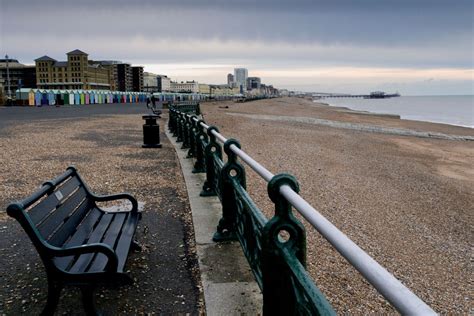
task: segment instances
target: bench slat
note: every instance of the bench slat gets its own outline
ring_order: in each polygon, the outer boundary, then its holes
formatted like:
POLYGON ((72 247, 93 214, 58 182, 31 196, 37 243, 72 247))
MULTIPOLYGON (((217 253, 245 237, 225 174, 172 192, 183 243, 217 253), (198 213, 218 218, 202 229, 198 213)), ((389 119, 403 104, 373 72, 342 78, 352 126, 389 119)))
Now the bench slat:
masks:
MULTIPOLYGON (((87 242, 88 244, 101 242, 101 241, 111 222, 114 216, 113 214, 109 214, 105 213, 100 219, 98 225, 94 229, 87 242)), ((69 272, 74 273, 78 273, 83 272, 86 270, 94 256, 94 254, 84 254, 80 255, 69 271, 69 272)))
POLYGON ((128 219, 125 223, 122 228, 121 234, 115 248, 116 253, 119 259, 118 272, 123 272, 126 261, 129 251, 131 244, 131 242, 137 226, 139 218, 137 214, 130 213, 130 215, 128 219))
POLYGON ((51 244, 58 247, 62 246, 67 239, 75 233, 78 228, 79 224, 87 214, 89 210, 93 207, 93 203, 90 199, 85 199, 74 212, 58 230, 52 235, 48 241, 51 244))
MULTIPOLYGON (((28 214, 35 225, 37 225, 54 209, 55 209, 60 202, 57 197, 54 193, 52 193, 36 205, 29 210, 28 214)), ((70 195, 80 184, 79 180, 76 177, 72 177, 63 184, 63 185, 54 191, 56 192, 59 190, 64 198, 70 195)))
POLYGON ((45 219, 39 226, 38 229, 43 237, 44 239, 48 240, 51 234, 67 219, 74 209, 86 198, 87 194, 84 188, 80 186, 80 188, 64 201, 64 204, 60 205, 57 209, 52 212, 50 216, 45 219))
MULTIPOLYGON (((75 232, 72 236, 62 247, 71 247, 83 245, 87 240, 91 234, 96 224, 99 220, 102 214, 99 210, 93 208, 86 216, 75 232)), ((75 256, 69 256, 67 257, 63 257, 55 258, 55 262, 57 267, 63 270, 66 270, 75 256)))
MULTIPOLYGON (((124 223, 127 219, 129 213, 116 213, 106 233, 102 242, 110 246, 114 249, 117 240, 120 235, 120 232, 124 223)), ((103 254, 97 254, 92 264, 88 270, 88 272, 97 272, 104 271, 106 265, 108 261, 107 257, 103 254)), ((119 257, 119 262, 122 260, 126 260, 119 257)))

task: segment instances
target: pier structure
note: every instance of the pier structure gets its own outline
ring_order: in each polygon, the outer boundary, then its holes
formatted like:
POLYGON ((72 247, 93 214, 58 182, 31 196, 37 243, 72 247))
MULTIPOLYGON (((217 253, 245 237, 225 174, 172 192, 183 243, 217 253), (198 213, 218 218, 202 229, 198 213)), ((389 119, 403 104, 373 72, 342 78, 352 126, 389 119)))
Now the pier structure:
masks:
POLYGON ((387 98, 398 97, 401 95, 398 93, 388 94, 384 92, 376 91, 378 92, 372 92, 369 94, 352 94, 330 93, 313 93, 313 95, 312 95, 314 99, 333 98, 355 98, 376 99, 380 99, 387 98))

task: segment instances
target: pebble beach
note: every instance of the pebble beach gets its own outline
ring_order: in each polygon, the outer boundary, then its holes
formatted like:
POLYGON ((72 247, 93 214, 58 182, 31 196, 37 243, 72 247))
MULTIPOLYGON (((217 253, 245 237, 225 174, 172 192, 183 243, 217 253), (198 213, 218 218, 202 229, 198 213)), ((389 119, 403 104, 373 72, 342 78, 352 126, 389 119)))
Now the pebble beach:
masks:
MULTIPOLYGON (((163 133, 161 139, 162 149, 146 149, 141 147, 143 140, 141 115, 147 112, 145 105, 115 105, 107 104, 82 107, 0 108, 0 162, 0 252, 0 315, 39 315, 45 303, 47 294, 47 280, 42 263, 29 239, 16 221, 4 212, 8 204, 32 194, 43 182, 63 173, 68 165, 74 165, 92 190, 98 194, 131 193, 144 206, 143 217, 139 224, 135 237, 142 247, 142 251, 131 253, 127 263, 127 272, 135 282, 132 286, 114 287, 108 286, 100 288, 96 291, 95 297, 98 308, 107 315, 198 314, 202 307, 199 270, 195 253, 192 223, 184 181, 174 148, 163 133), (2 120, 9 115, 15 120, 2 127, 2 120)), ((56 315, 84 315, 80 293, 73 286, 63 290, 56 315)))
MULTIPOLYGON (((232 101, 201 103, 205 123, 216 125, 224 136, 239 139, 243 150, 273 173, 291 173, 298 179, 303 198, 437 312, 443 314, 470 314, 472 298, 470 282, 472 273, 471 263, 474 179, 474 130, 456 126, 401 120, 395 116, 379 115, 333 107, 299 98, 280 98, 236 104, 232 101)), ((20 119, 0 128, 0 185, 0 203, 3 210, 11 201, 30 195, 42 182, 63 172, 68 165, 74 164, 97 193, 128 191, 145 203, 144 223, 138 229, 138 239, 144 247, 143 252, 132 255, 129 266, 136 283, 133 287, 111 290, 102 288, 97 295, 98 304, 113 313, 131 314, 164 313, 201 313, 203 309, 202 292, 196 258, 191 217, 185 187, 176 153, 164 134, 167 118, 160 119, 162 150, 141 149, 144 106, 135 108, 97 106, 88 108, 34 109, 18 108, 20 112, 38 111, 34 120, 20 119), (142 304, 142 297, 149 297, 154 304, 142 304)), ((396 310, 341 257, 324 238, 300 217, 307 230, 307 267, 315 282, 339 314, 397 314, 396 310)), ((7 255, 1 258, 0 289, 0 314, 38 314, 44 304, 46 279, 37 255, 18 224, 3 212, 0 216, 0 250, 7 255)), ((247 189, 258 206, 271 218, 273 212, 264 181, 247 166, 247 189)), ((83 310, 78 296, 70 291, 63 294, 58 312, 75 315, 83 310)), ((4 118, 8 109, 1 108, 4 118)))
MULTIPOLYGON (((472 298, 469 282, 472 278, 471 252, 474 203, 474 129, 440 124, 403 120, 393 116, 378 115, 333 107, 299 98, 281 98, 243 103, 215 102, 202 104, 205 122, 218 126, 223 136, 239 139, 242 149, 274 174, 285 172, 295 175, 300 184, 302 197, 437 312, 444 314, 470 314, 472 298)), ((307 232, 308 269, 317 284, 339 313, 359 314, 376 313, 396 313, 395 309, 349 264, 331 246, 322 236, 303 219, 307 232)), ((250 194, 268 217, 272 216, 272 206, 266 192, 266 183, 247 166, 247 187, 250 194)))

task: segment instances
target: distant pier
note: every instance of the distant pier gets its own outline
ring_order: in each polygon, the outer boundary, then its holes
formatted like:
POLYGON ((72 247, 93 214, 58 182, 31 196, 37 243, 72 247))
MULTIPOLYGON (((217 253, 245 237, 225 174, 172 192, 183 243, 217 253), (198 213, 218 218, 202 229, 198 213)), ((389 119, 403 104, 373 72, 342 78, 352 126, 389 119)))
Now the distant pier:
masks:
POLYGON ((375 99, 382 99, 387 98, 398 97, 401 95, 398 93, 388 94, 384 92, 380 92, 378 91, 376 92, 372 92, 369 94, 342 94, 320 93, 315 93, 312 95, 314 99, 333 98, 356 98, 375 99))

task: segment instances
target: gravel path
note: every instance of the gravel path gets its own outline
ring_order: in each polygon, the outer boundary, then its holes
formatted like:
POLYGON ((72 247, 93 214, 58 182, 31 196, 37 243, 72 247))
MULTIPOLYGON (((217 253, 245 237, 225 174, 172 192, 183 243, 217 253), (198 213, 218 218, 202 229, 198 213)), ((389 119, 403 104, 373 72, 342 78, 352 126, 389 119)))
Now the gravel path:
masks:
MULTIPOLYGON (((446 125, 401 120, 388 117, 361 115, 348 111, 334 110, 326 106, 294 97, 245 103, 209 103, 202 107, 206 122, 218 126, 223 136, 237 138, 242 143, 242 149, 274 173, 287 172, 296 176, 300 183, 302 196, 340 229, 437 311, 444 314, 468 314, 471 310, 472 250, 474 195, 474 142, 384 134, 310 123, 315 120, 328 120, 345 124, 365 124, 382 128, 398 128, 425 133, 429 132, 472 137, 474 130, 446 125), (262 119, 261 115, 274 117, 283 116, 287 119, 262 119), (306 121, 300 121, 294 117, 305 117, 306 121)), ((315 281, 339 313, 361 314, 374 313, 395 313, 394 309, 313 229, 307 225, 308 268, 315 281)), ((272 206, 267 196, 265 182, 247 167, 248 192, 269 217, 272 213, 272 206)))
MULTIPOLYGON (((142 149, 142 119, 138 114, 110 116, 121 110, 113 107, 94 109, 83 107, 79 109, 53 108, 31 109, 17 108, 19 121, 11 121, 15 116, 11 115, 0 132, 0 238, 0 315, 39 314, 44 305, 46 296, 46 279, 42 264, 31 243, 17 222, 7 216, 4 211, 9 202, 29 195, 44 181, 50 179, 63 172, 68 165, 74 164, 94 192, 105 193, 129 192, 145 204, 144 216, 137 231, 137 239, 145 249, 141 252, 133 253, 129 259, 128 266, 131 275, 136 281, 134 285, 117 289, 105 288, 97 292, 97 306, 109 315, 137 315, 150 313, 163 314, 199 314, 202 303, 189 206, 181 172, 174 150, 163 133, 162 138, 163 149, 142 149)), ((83 315, 80 293, 68 287, 63 293, 57 314, 83 315)), ((145 112, 144 107, 128 111, 145 112)), ((12 108, 4 111, 16 111, 12 108)))

